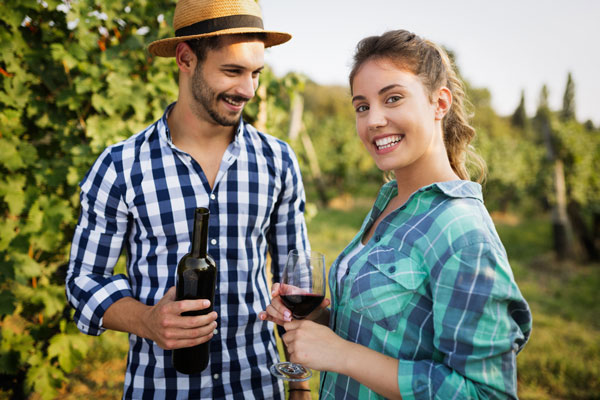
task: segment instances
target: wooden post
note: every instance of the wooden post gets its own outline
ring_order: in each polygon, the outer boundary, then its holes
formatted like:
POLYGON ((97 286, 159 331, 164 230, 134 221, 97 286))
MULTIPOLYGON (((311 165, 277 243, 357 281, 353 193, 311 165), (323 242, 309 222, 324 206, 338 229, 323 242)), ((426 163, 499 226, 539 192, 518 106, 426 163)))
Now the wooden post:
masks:
POLYGON ((304 102, 303 97, 299 92, 293 92, 291 101, 290 120, 288 136, 292 142, 300 138, 305 151, 312 179, 315 184, 321 206, 326 206, 327 204, 326 188, 323 182, 317 155, 309 135, 304 128, 302 119, 304 102))
POLYGON ((554 246, 558 260, 563 260, 572 255, 571 229, 567 212, 567 200, 563 161, 558 158, 554 149, 549 121, 544 118, 541 129, 543 137, 546 144, 548 156, 553 165, 554 170, 553 178, 555 194, 555 201, 553 205, 552 218, 554 246))

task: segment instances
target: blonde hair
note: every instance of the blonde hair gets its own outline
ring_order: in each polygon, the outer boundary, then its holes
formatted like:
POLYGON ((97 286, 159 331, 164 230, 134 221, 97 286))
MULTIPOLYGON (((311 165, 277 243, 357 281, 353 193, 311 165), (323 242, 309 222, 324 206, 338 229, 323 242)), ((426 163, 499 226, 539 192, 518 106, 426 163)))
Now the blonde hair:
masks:
POLYGON ((484 160, 476 154, 470 143, 475 136, 475 130, 469 123, 465 107, 467 102, 463 83, 458 76, 454 66, 445 50, 434 43, 405 30, 396 30, 387 32, 380 36, 371 36, 360 41, 356 48, 353 65, 349 77, 351 91, 354 78, 362 65, 369 60, 378 59, 390 60, 400 68, 412 72, 420 78, 430 96, 438 89, 444 86, 450 90, 453 99, 451 107, 443 120, 444 141, 447 153, 452 169, 461 179, 470 180, 470 175, 466 163, 472 164, 478 171, 477 182, 481 182, 485 179, 486 169, 484 160))

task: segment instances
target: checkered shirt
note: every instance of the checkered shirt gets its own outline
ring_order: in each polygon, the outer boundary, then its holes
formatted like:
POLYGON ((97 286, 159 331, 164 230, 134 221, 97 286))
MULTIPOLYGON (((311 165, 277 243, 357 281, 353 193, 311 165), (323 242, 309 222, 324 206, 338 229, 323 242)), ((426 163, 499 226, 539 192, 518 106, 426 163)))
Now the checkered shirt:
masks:
MULTIPOLYGON (((365 247, 349 260, 349 269, 340 281, 336 281, 338 262, 358 244, 363 235, 398 192, 394 181, 383 186, 372 210, 366 218, 360 231, 332 266, 329 277, 330 287, 333 299, 331 326, 340 337, 398 359, 398 387, 403 399, 444 399, 517 398, 516 377, 516 356, 528 339, 531 328, 531 313, 514 280, 505 251, 490 217, 483 204, 480 184, 466 181, 454 181, 434 184, 420 189, 401 207, 384 218, 365 247)), ((321 397, 328 399, 377 399, 382 397, 349 377, 325 371, 321 376, 321 397)))
POLYGON ((109 147, 99 157, 81 183, 81 212, 74 236, 66 284, 68 300, 75 310, 74 318, 79 329, 86 334, 97 335, 103 333, 102 318, 107 308, 120 298, 131 296, 147 305, 155 305, 174 284, 178 260, 190 250, 195 207, 207 207, 210 211, 208 252, 218 266, 217 287, 213 309, 219 314, 216 334, 211 341, 210 364, 201 374, 187 375, 176 372, 171 363, 171 351, 165 351, 150 340, 131 334, 123 397, 129 399, 164 399, 231 398, 250 399, 283 398, 283 384, 269 374, 268 367, 278 360, 273 324, 261 321, 257 314, 271 302, 266 273, 267 251, 271 257, 271 268, 275 282, 279 279, 287 253, 294 248, 302 249, 309 245, 304 218, 305 195, 296 156, 286 143, 258 131, 241 120, 234 139, 225 152, 212 190, 199 164, 191 156, 175 147, 171 139, 166 119, 170 106, 162 118, 141 132, 120 143, 109 147), (123 247, 127 255, 127 275, 112 273, 123 247))

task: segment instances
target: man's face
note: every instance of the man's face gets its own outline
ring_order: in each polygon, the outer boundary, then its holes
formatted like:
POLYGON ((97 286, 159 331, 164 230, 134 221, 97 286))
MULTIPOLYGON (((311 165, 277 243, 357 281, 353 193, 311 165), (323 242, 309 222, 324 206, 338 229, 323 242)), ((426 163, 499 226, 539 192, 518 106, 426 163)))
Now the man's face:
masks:
POLYGON ((258 40, 246 41, 242 39, 233 37, 223 37, 219 48, 207 51, 205 60, 197 64, 192 78, 191 87, 192 96, 196 102, 193 106, 195 114, 199 117, 213 123, 223 126, 233 126, 238 124, 244 105, 253 97, 258 85, 259 75, 264 66, 264 43, 258 40))

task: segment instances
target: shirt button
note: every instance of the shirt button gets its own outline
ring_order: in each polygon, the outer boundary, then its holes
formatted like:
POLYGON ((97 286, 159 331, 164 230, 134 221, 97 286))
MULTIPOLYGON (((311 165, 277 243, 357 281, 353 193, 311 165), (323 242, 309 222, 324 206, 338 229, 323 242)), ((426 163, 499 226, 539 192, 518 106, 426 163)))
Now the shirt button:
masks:
POLYGON ((212 239, 211 242, 212 245, 216 245, 217 244, 217 240, 216 239, 212 239))
POLYGON ((214 374, 213 377, 213 379, 218 380, 220 376, 218 375, 220 374, 214 374))
POLYGON ((390 273, 394 273, 396 271, 396 267, 394 266, 391 266, 391 268, 390 266, 388 270, 390 273))
POLYGON ((375 237, 375 241, 378 242, 381 240, 381 236, 380 235, 376 235, 375 237))
POLYGON ((213 334, 216 335, 218 334, 218 329, 214 329, 213 334))
POLYGON ((212 200, 215 200, 216 198, 215 194, 211 194, 210 197, 212 200))

